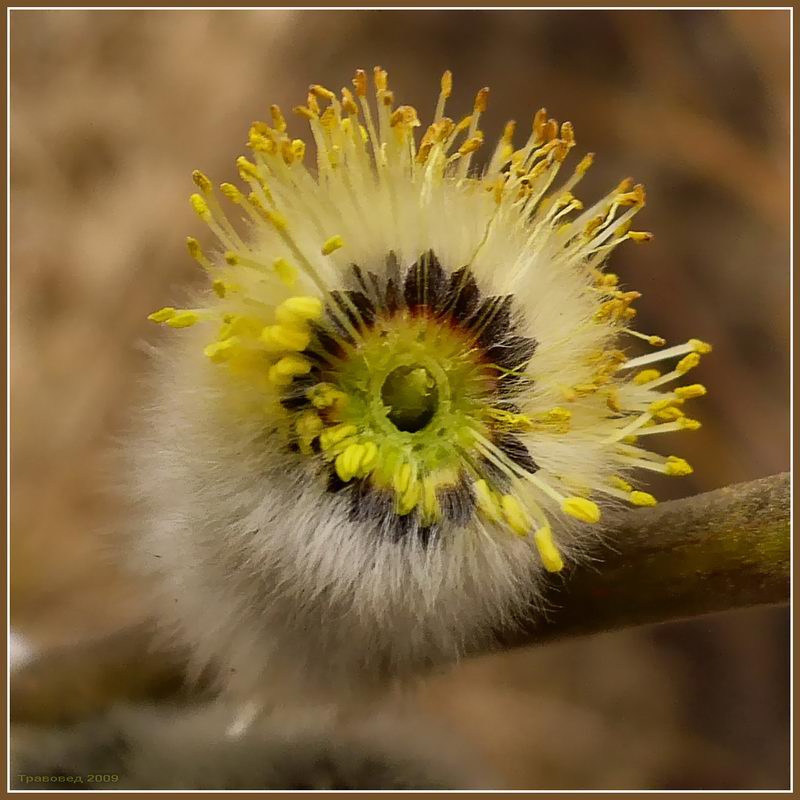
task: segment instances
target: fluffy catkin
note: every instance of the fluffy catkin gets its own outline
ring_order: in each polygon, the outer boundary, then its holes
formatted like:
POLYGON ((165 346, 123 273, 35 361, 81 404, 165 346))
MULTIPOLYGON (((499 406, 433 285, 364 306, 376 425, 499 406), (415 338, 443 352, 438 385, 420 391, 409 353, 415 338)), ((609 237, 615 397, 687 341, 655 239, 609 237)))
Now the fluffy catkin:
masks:
POLYGON ((683 459, 655 454, 639 442, 652 434, 699 427, 682 409, 685 401, 706 392, 700 384, 665 388, 695 366, 709 346, 698 340, 638 356, 627 352, 630 343, 662 348, 664 339, 632 330, 634 292, 621 290, 617 275, 604 271, 607 254, 622 241, 646 242, 651 235, 630 228, 645 199, 644 188, 627 179, 588 209, 571 193, 593 160, 586 155, 560 184, 555 178, 576 142, 572 128, 536 112, 528 139, 515 150, 510 122, 484 168, 475 170, 470 161, 484 140, 478 126, 489 90, 478 91, 472 113, 457 124, 443 114, 453 79, 445 73, 433 122, 420 138, 416 110, 395 106, 385 71, 375 68, 375 101, 370 101, 363 71, 340 97, 316 84, 298 112, 310 126, 317 157, 314 169, 305 167, 306 144, 290 136, 280 108, 272 107, 272 124, 255 122, 249 134, 253 160, 237 159, 248 194, 226 182, 219 189, 238 215, 231 221, 208 177, 196 171, 192 205, 220 242, 208 256, 191 236, 188 250, 209 276, 212 288, 191 298, 186 308, 164 307, 149 317, 175 330, 154 346, 151 398, 131 447, 132 482, 142 513, 131 561, 156 579, 163 621, 192 651, 198 669, 211 662, 233 698, 264 705, 321 702, 343 703, 448 662, 490 640, 492 630, 534 612, 548 572, 558 572, 591 546, 602 510, 616 504, 653 505, 655 497, 629 483, 634 469, 680 476, 692 470, 683 459), (677 360, 663 376, 654 362, 677 360))

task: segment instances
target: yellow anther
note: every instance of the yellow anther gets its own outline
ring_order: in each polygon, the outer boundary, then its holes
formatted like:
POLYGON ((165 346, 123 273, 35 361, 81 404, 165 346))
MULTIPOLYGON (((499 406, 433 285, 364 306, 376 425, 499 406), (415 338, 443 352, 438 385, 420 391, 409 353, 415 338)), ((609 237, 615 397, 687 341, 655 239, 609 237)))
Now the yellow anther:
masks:
POLYGON ((612 412, 618 413, 622 411, 623 407, 620 401, 619 393, 616 388, 610 388, 606 394, 606 405, 612 412))
POLYGON ((349 424, 340 424, 325 430, 320 434, 320 446, 323 451, 329 450, 357 433, 357 429, 355 425, 349 424))
POLYGON ((358 113, 358 108, 351 91, 344 86, 342 89, 342 109, 348 114, 354 115, 358 113))
POLYGON ((213 363, 221 363, 227 360, 233 355, 240 344, 240 339, 234 336, 221 341, 212 342, 204 348, 204 355, 210 359, 213 363))
POLYGON ((337 473, 342 480, 346 482, 352 479, 359 472, 366 449, 364 445, 358 443, 354 443, 347 446, 343 452, 336 458, 335 467, 337 473))
POLYGON ((562 511, 586 523, 595 523, 599 521, 601 514, 599 507, 592 501, 585 498, 577 497, 568 497, 561 504, 562 511))
MULTIPOLYGON (((654 413, 657 419, 665 421, 676 421, 684 417, 684 412, 679 408, 675 406, 668 406, 654 413)), ((678 400, 675 402, 683 402, 682 400, 678 400)))
POLYGON ((403 516, 411 512, 417 505, 419 501, 422 487, 421 482, 417 480, 411 480, 406 490, 399 496, 396 512, 398 515, 403 516))
POLYGON ((304 141, 300 139, 293 139, 291 145, 292 152, 296 161, 302 162, 304 158, 306 150, 306 145, 304 141))
POLYGON ((399 107, 390 115, 390 125, 393 127, 400 125, 407 127, 416 127, 420 125, 416 110, 413 106, 404 105, 399 107))
POLYGON ((629 191, 624 191, 617 195, 614 199, 615 202, 622 206, 644 205, 646 197, 645 192, 645 187, 641 184, 637 184, 629 191))
POLYGON ((312 439, 322 431, 324 426, 322 419, 317 414, 312 411, 304 411, 298 418, 295 425, 298 435, 306 439, 312 439))
POLYGON ((244 200, 244 196, 240 190, 234 185, 225 181, 224 183, 220 184, 220 189, 223 195, 232 202, 238 204, 242 203, 244 200))
POLYGON ((633 241, 637 243, 642 243, 651 241, 653 239, 653 235, 651 232, 635 231, 629 231, 627 235, 633 241))
POLYGON ((706 388, 701 384, 694 384, 675 388, 674 392, 680 399, 691 399, 700 397, 705 395, 707 392, 706 388))
POLYGON ((638 506, 654 506, 658 503, 656 499, 652 494, 642 491, 634 491, 630 493, 629 498, 630 502, 638 506))
POLYGON ((690 339, 688 343, 694 350, 696 352, 702 354, 706 354, 712 352, 712 345, 708 343, 698 339, 690 339))
POLYGON ((364 70, 358 69, 356 72, 352 82, 356 92, 359 97, 363 97, 366 95, 367 85, 367 76, 364 70))
POLYGON ((205 200, 201 195, 195 193, 190 196, 190 200, 192 207, 197 215, 205 222, 211 222, 212 216, 205 200))
POLYGON ((156 323, 162 323, 166 322, 176 314, 176 309, 173 307, 164 307, 148 315, 147 319, 156 323))
POLYGON ((618 476, 612 476, 610 482, 612 486, 625 492, 630 492, 634 490, 631 484, 622 478, 618 476))
POLYGON ((199 321, 199 315, 193 311, 178 311, 165 320, 167 325, 174 328, 182 328, 191 327, 199 321))
POLYGON ((662 376, 661 373, 658 369, 645 369, 636 374, 633 379, 633 384, 642 385, 648 383, 662 376))
POLYGON ((528 416, 511 412, 498 408, 491 407, 486 410, 486 415, 497 422, 503 425, 521 430, 532 430, 534 426, 532 420, 528 416))
POLYGON ((673 404, 680 404, 684 401, 679 398, 666 397, 652 402, 648 407, 648 412, 655 414, 663 411, 673 406, 673 404))
POLYGON ((451 94, 452 90, 453 81, 452 80, 452 73, 450 70, 446 70, 442 75, 440 85, 442 94, 445 98, 449 98, 451 94))
POLYGON ((700 357, 697 351, 689 354, 679 361, 679 362, 676 366, 676 371, 682 374, 685 373, 694 368, 700 363, 700 357))
POLYGON ((373 70, 374 81, 378 92, 383 92, 387 90, 388 84, 388 72, 377 65, 373 70))
POLYGON ((647 337, 648 343, 652 346, 658 347, 662 347, 666 344, 666 340, 662 337, 657 335, 651 335, 647 337))
POLYGON ((274 325, 265 327, 261 334, 261 340, 271 348, 281 350, 289 350, 302 351, 307 347, 310 342, 310 334, 306 329, 298 326, 284 324, 280 325, 274 325))
MULTIPOLYGON (((281 230, 286 229, 288 223, 285 217, 277 212, 276 212, 271 209, 266 208, 259 203, 259 209, 267 219, 270 222, 278 229, 281 230)), ((251 204, 253 201, 253 196, 252 193, 249 197, 251 204)))
POLYGON ((192 178, 194 182, 203 193, 207 195, 211 194, 213 190, 213 185, 209 178, 202 172, 198 170, 194 170, 192 174, 192 178))
POLYGON ((576 169, 576 173, 582 175, 586 173, 592 165, 594 160, 594 153, 589 153, 584 156, 577 166, 576 169))
POLYGON ((518 500, 512 494, 506 494, 502 496, 500 501, 503 517, 511 529, 517 534, 521 536, 527 535, 532 526, 530 518, 518 500))
POLYGON ((279 106, 274 104, 270 108, 271 115, 275 129, 282 133, 286 131, 287 126, 285 118, 279 106))
POLYGON ((477 505, 480 511, 490 520, 496 522, 501 519, 501 510, 496 497, 489 487, 485 480, 481 479, 473 484, 477 505))
POLYGON ((411 465, 407 462, 402 462, 396 469, 393 478, 393 484, 395 491, 399 494, 405 493, 409 486, 412 476, 412 472, 411 465))
POLYGON ((333 384, 327 383, 319 383, 307 390, 307 396, 315 407, 321 409, 329 408, 338 402, 346 398, 346 394, 337 389, 333 384))
POLYGON ((225 297, 227 292, 227 286, 222 280, 216 279, 212 283, 212 289, 217 296, 221 299, 225 297))
POLYGON ((471 153, 479 149, 483 142, 483 134, 481 131, 477 131, 475 135, 463 143, 459 148, 458 153, 463 156, 471 153))
POLYGON ((235 266, 240 263, 240 259, 238 255, 232 251, 225 251, 224 258, 227 263, 232 266, 235 266))
POLYGON ((542 144, 544 140, 545 129, 547 124, 547 112, 545 108, 541 108, 535 112, 532 124, 532 131, 534 138, 533 144, 542 144))
POLYGON ((699 420, 692 419, 684 416, 677 421, 682 429, 689 430, 699 430, 702 426, 699 420))
POLYGON ((344 246, 344 242, 342 236, 337 234, 329 238, 323 245, 321 249, 321 254, 327 256, 344 246))
POLYGON ((287 299, 280 304, 276 309, 276 319, 281 323, 288 323, 288 324, 317 319, 321 316, 323 308, 322 302, 319 298, 311 296, 295 296, 287 299))
POLYGON ((674 456, 668 456, 665 466, 665 471, 667 475, 676 476, 683 476, 691 474, 694 470, 691 466, 685 459, 674 456))
POLYGON ((287 355, 282 358, 269 369, 268 377, 271 383, 278 385, 288 385, 295 376, 307 374, 311 369, 312 364, 309 360, 298 355, 287 355))
POLYGON ((364 453, 361 460, 360 469, 360 475, 362 476, 369 473, 377 460, 378 452, 378 447, 373 441, 367 441, 364 445, 364 453))
POLYGON ((239 156, 236 161, 237 167, 241 178, 246 181, 251 180, 258 180, 258 168, 244 156, 239 156))
POLYGON ((298 274, 297 269, 284 258, 278 258, 273 262, 273 266, 279 278, 287 287, 291 288, 296 282, 298 274))
POLYGON ((422 507, 423 517, 426 522, 432 522, 438 520, 441 516, 441 510, 434 481, 429 478, 422 481, 422 507))
POLYGON ((534 536, 534 540, 543 565, 547 571, 556 573, 561 571, 564 566, 563 560, 553 541, 552 532, 549 526, 544 526, 535 531, 534 536))
POLYGON ((480 113, 485 112, 488 106, 488 98, 490 91, 489 87, 482 87, 477 93, 475 99, 473 108, 475 112, 480 113))
POLYGON ((291 110, 297 115, 301 116, 309 120, 314 120, 318 116, 313 110, 306 106, 297 105, 291 110))
POLYGON ((190 236, 186 240, 187 248, 192 258, 201 266, 207 269, 212 265, 204 254, 198 240, 190 236))

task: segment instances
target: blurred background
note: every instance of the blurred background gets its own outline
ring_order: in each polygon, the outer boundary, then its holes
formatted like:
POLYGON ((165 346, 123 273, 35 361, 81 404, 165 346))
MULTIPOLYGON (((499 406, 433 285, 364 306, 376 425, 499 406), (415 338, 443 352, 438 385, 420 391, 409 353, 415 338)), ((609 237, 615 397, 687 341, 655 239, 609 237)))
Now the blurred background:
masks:
MULTIPOLYGON (((141 624, 146 612, 145 592, 107 563, 103 543, 125 512, 104 486, 116 483, 111 452, 137 401, 146 360, 137 344, 152 334, 146 315, 175 297, 174 288, 200 278, 184 247, 185 234, 205 235, 188 204, 192 168, 200 167, 218 181, 236 178, 234 159, 243 151, 248 125, 276 101, 286 110, 304 100, 307 84, 348 85, 355 67, 385 66, 398 99, 417 106, 424 121, 433 111, 441 72, 450 67, 456 80, 450 113, 468 113, 476 88, 492 88, 485 132, 490 140, 510 117, 524 126, 539 105, 575 124, 579 152, 595 151, 599 158, 579 189, 583 200, 593 199, 628 174, 648 185, 648 206, 636 222, 656 235, 648 247, 624 246, 614 253, 614 271, 641 293, 639 328, 678 342, 695 335, 716 346, 695 375, 710 391, 695 409, 704 427, 662 447, 679 450, 695 467, 693 476, 654 485, 658 497, 686 495, 788 469, 789 259, 789 15, 780 11, 667 12, 297 11, 220 12, 13 11, 11 15, 12 621, 17 664, 12 711, 17 722, 78 718, 122 697, 151 695, 163 677, 141 650, 121 681, 66 666, 77 647, 108 655, 106 643, 141 624), (26 674, 52 652, 63 668, 26 674)), ((475 660, 427 682, 415 702, 475 746, 509 788, 779 788, 788 786, 788 616, 785 609, 761 609, 599 636, 475 660)))

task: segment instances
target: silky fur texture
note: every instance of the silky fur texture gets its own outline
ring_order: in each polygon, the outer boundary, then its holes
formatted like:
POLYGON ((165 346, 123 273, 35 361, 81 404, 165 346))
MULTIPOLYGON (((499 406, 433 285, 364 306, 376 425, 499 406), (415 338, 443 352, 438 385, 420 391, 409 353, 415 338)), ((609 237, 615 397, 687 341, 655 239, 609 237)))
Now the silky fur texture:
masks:
MULTIPOLYGON (((653 425, 652 402, 683 403, 673 394, 635 381, 602 359, 617 353, 631 317, 629 298, 600 272, 613 245, 640 234, 628 233, 629 221, 644 202, 643 189, 624 183, 582 214, 570 191, 588 167, 585 159, 561 186, 553 180, 575 141, 571 129, 537 114, 529 141, 516 152, 505 134, 485 172, 469 170, 470 146, 454 159, 453 140, 437 139, 424 160, 415 149, 414 114, 404 110, 394 125, 384 74, 376 73, 380 125, 359 136, 355 111, 334 123, 308 101, 318 156, 316 176, 278 146, 289 142, 279 125, 250 132, 257 161, 242 176, 264 181, 274 208, 260 215, 255 191, 240 240, 224 233, 209 201, 195 194, 194 207, 220 236, 222 251, 199 259, 213 277, 236 287, 218 297, 209 292, 189 298, 193 323, 161 337, 154 349, 150 398, 130 447, 133 491, 140 501, 140 528, 131 546, 132 563, 155 578, 165 626, 192 649, 197 668, 214 663, 224 688, 237 700, 265 705, 349 701, 490 644, 493 630, 535 613, 547 579, 531 535, 475 512, 467 525, 441 520, 435 541, 425 546, 412 531, 397 542, 388 529, 391 520, 353 521, 341 495, 324 490, 328 467, 317 458, 288 450, 291 424, 280 404, 281 388, 235 376, 203 354, 212 335, 203 320, 247 312, 262 326, 293 295, 326 298, 326 291, 347 289, 352 263, 386 279, 390 253, 404 272, 425 252, 432 251, 449 274, 468 264, 483 295, 513 295, 515 332, 538 343, 525 371, 530 380, 514 400, 531 420, 568 404, 570 425, 561 431, 535 423, 517 433, 539 468, 524 479, 509 471, 514 495, 553 539, 564 562, 576 562, 596 540, 595 527, 564 507, 564 499, 576 495, 591 516, 630 497, 653 498, 617 485, 636 465, 679 474, 663 458, 620 442, 632 424, 653 425), (278 279, 268 265, 292 252, 307 264, 293 289, 278 279), (246 245, 252 269, 224 250, 246 245), (333 235, 341 238, 333 248, 323 243, 333 235)), ((468 134, 472 136, 486 98, 479 92, 468 134)), ((674 356, 697 351, 700 343, 671 349, 674 356)), ((201 174, 195 181, 210 199, 210 182, 201 174)), ((437 123, 449 92, 443 79, 437 123)), ((171 309, 154 319, 170 324, 171 309)), ((361 77, 355 83, 366 112, 361 77)))

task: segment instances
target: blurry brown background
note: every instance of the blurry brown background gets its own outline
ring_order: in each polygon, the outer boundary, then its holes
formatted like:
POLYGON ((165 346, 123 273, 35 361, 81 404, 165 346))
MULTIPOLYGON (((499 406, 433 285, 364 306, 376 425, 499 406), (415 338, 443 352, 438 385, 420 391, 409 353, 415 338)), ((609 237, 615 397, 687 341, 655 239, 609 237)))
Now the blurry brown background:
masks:
MULTIPOLYGON (((476 88, 491 85, 489 138, 511 117, 524 125, 538 105, 575 124, 580 150, 599 154, 579 193, 589 200, 629 173, 647 184, 649 203, 638 224, 657 234, 651 246, 625 246, 614 254, 615 271, 640 292, 640 327, 679 342, 692 335, 715 343, 696 376, 710 392, 695 408, 704 428, 669 444, 696 466, 694 476, 654 486, 660 498, 688 494, 784 470, 788 467, 788 14, 784 12, 204 12, 14 11, 11 16, 12 254, 12 618, 14 630, 41 649, 108 634, 142 617, 141 592, 103 560, 103 534, 114 529, 121 510, 100 487, 115 480, 107 455, 136 401, 145 359, 135 344, 151 333, 145 315, 175 297, 173 287, 198 279, 183 237, 201 230, 187 203, 192 168, 201 167, 219 181, 235 177, 234 160, 243 150, 247 126, 275 102, 288 109, 303 100, 309 82, 348 86, 354 67, 385 66, 398 97, 430 115, 444 68, 456 74, 452 112, 467 111, 476 88)), ((788 780, 788 630, 785 610, 767 609, 614 634, 474 661, 431 682, 419 701, 476 744, 510 787, 645 788, 786 787, 788 780)))

